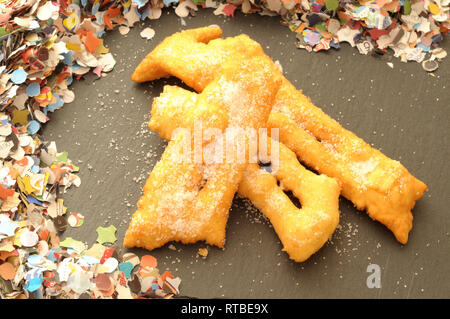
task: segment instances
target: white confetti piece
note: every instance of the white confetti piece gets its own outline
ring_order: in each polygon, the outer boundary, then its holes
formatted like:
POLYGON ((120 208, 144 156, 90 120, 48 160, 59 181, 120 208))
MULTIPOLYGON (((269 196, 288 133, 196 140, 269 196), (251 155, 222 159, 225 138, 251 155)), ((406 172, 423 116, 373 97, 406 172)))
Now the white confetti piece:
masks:
POLYGON ((128 26, 120 26, 119 28, 119 32, 121 35, 125 35, 129 33, 130 29, 128 26))
POLYGON ((189 14, 189 9, 196 11, 198 10, 198 9, 195 3, 194 3, 190 0, 185 0, 179 4, 175 10, 175 12, 178 16, 183 18, 188 16, 189 14))
POLYGON ((148 40, 152 39, 154 37, 155 33, 154 29, 148 27, 146 28, 140 32, 140 36, 148 40))

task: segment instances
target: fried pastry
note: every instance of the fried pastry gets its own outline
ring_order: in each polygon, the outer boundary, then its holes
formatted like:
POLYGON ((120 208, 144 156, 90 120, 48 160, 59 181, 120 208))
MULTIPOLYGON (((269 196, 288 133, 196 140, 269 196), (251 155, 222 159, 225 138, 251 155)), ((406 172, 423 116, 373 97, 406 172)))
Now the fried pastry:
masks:
MULTIPOLYGON (((365 210, 371 218, 384 224, 393 232, 397 240, 404 244, 408 241, 408 235, 412 227, 413 217, 411 211, 418 199, 422 197, 427 188, 425 184, 410 174, 404 166, 373 148, 327 115, 283 77, 283 83, 277 95, 274 107, 268 121, 269 127, 279 128, 281 142, 294 151, 302 162, 319 172, 338 179, 342 185, 342 195, 353 202, 358 209, 365 210)), ((252 56, 265 56, 260 45, 245 35, 225 39, 217 38, 222 34, 218 27, 205 27, 181 32, 169 37, 148 54, 132 75, 132 80, 142 82, 172 75, 179 78, 200 93, 207 84, 219 74, 221 64, 231 59, 243 60, 252 56)))
MULTIPOLYGON (((202 156, 199 161, 194 160, 196 149, 184 147, 195 142, 189 130, 178 130, 169 143, 160 160, 155 166, 146 182, 143 195, 138 202, 138 209, 133 215, 124 240, 124 247, 142 247, 150 250, 161 246, 170 241, 179 241, 183 243, 191 243, 202 240, 222 248, 225 241, 225 228, 231 203, 249 161, 230 160, 222 160, 212 163, 204 163, 202 156)), ((281 82, 270 61, 264 57, 257 57, 243 61, 228 61, 222 66, 221 73, 199 95, 195 104, 186 114, 187 119, 206 120, 201 123, 205 129, 217 126, 221 130, 232 127, 256 129, 266 124, 275 97, 281 82), (202 119, 201 114, 206 115, 202 119)), ((217 141, 213 138, 201 142, 202 153, 217 141)), ((236 144, 231 145, 236 148, 242 147, 239 143, 244 143, 244 148, 248 150, 248 140, 233 139, 236 144)))
MULTIPOLYGON (((282 144, 270 139, 264 138, 269 143, 278 143, 277 154, 268 154, 269 158, 263 160, 267 162, 277 156, 278 168, 271 174, 261 169, 257 163, 249 163, 238 189, 238 194, 251 200, 254 205, 269 219, 281 241, 284 250, 290 258, 298 262, 303 262, 320 249, 333 234, 339 222, 339 199, 340 187, 336 180, 325 175, 317 175, 303 167, 298 161, 295 154, 282 144), (301 209, 297 208, 283 190, 289 190, 298 198, 301 204, 301 209), (283 188, 277 185, 278 181, 283 188)), ((196 103, 198 94, 183 89, 179 87, 166 85, 162 94, 153 100, 149 127, 157 132, 162 137, 168 139, 176 128, 189 126, 186 115, 196 103)), ((272 150, 271 146, 267 145, 266 150, 272 150)))

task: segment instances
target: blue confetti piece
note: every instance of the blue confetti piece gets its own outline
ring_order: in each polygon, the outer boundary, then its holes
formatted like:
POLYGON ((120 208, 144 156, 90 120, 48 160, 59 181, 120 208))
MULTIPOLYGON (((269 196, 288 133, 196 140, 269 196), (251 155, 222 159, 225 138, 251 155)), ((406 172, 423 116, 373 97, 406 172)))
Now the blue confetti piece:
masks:
POLYGON ((81 3, 83 7, 85 7, 87 3, 87 0, 81 0, 81 3))
POLYGON ((137 4, 138 9, 142 7, 146 4, 148 0, 132 0, 132 3, 137 4))
POLYGON ((359 13, 363 11, 363 10, 367 8, 366 6, 362 6, 358 7, 355 11, 355 13, 359 13))
POLYGON ((39 122, 33 120, 29 122, 27 129, 27 133, 31 135, 33 135, 39 131, 40 127, 40 126, 39 122))
POLYGON ((421 49, 425 52, 429 52, 430 51, 430 47, 428 46, 423 45, 425 44, 420 43, 416 45, 418 46, 417 47, 423 48, 421 49))
POLYGON ((71 85, 73 81, 73 77, 72 76, 68 76, 70 77, 67 77, 67 85, 70 86, 71 85))
POLYGON ((119 265, 119 270, 123 272, 126 278, 131 278, 131 272, 133 268, 134 268, 132 263, 128 262, 124 262, 119 265))
POLYGON ((432 42, 437 43, 437 42, 441 42, 443 39, 443 37, 440 33, 435 35, 432 38, 432 42))
POLYGON ((97 36, 100 38, 104 35, 106 31, 105 30, 101 30, 103 31, 97 32, 97 36))
POLYGON ((86 256, 82 256, 82 259, 88 263, 89 265, 98 264, 100 263, 100 260, 94 257, 85 255, 86 256))
POLYGON ((92 8, 92 15, 96 15, 98 12, 100 6, 100 2, 97 2, 97 4, 96 2, 92 8))
POLYGON ((163 4, 164 2, 165 6, 168 6, 172 3, 177 3, 180 1, 176 0, 163 0, 163 4))
POLYGON ((72 66, 72 70, 76 70, 82 67, 77 63, 75 61, 72 66))
POLYGON ((147 10, 143 12, 140 18, 142 21, 144 20, 149 16, 150 12, 147 10))
POLYGON ((46 111, 53 112, 57 109, 63 106, 64 103, 60 97, 59 94, 55 94, 52 96, 56 97, 57 101, 55 103, 47 105, 46 110, 46 111))
POLYGON ((153 283, 151 287, 153 292, 154 291, 155 291, 159 289, 159 288, 158 284, 154 283, 153 283))
POLYGON ((28 74, 22 69, 18 68, 20 69, 16 69, 12 74, 11 81, 16 84, 21 84, 25 82, 28 74))
POLYGON ((42 281, 39 277, 36 277, 32 279, 26 284, 26 288, 29 292, 33 292, 35 291, 41 287, 42 281))
POLYGON ((50 249, 50 250, 47 256, 46 257, 48 260, 56 262, 60 257, 56 257, 56 255, 55 255, 59 249, 58 250, 54 249, 50 249))
POLYGON ((0 233, 4 234, 8 236, 14 236, 15 231, 19 226, 19 224, 15 222, 9 221, 5 221, 7 222, 0 223, 0 233))
POLYGON ((339 43, 334 42, 334 41, 333 39, 330 43, 330 47, 332 47, 336 49, 340 49, 340 47, 339 43))
POLYGON ((40 84, 36 82, 33 82, 28 85, 26 89, 26 92, 29 97, 33 97, 39 95, 40 93, 40 84))
POLYGON ((33 254, 34 255, 29 255, 28 260, 27 258, 27 263, 33 266, 38 267, 44 263, 45 261, 43 257, 41 255, 33 254))
POLYGON ((35 204, 39 206, 43 206, 43 203, 42 202, 38 200, 34 197, 30 195, 27 196, 27 201, 30 203, 35 204))

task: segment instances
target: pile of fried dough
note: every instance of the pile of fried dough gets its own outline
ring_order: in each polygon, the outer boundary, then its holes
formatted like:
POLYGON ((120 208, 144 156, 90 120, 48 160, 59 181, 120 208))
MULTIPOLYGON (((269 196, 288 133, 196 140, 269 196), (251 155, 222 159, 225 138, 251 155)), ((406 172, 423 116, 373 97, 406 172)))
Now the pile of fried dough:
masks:
MULTIPOLYGON (((162 41, 138 66, 131 77, 134 82, 144 82, 172 76, 179 78, 196 92, 189 91, 179 87, 166 85, 162 94, 153 101, 149 127, 170 142, 148 178, 124 239, 124 246, 155 249, 171 241, 179 241, 186 244, 201 241, 220 247, 225 244, 225 232, 229 209, 235 194, 247 198, 269 219, 281 241, 284 251, 296 262, 305 261, 322 247, 332 235, 339 223, 339 194, 348 199, 360 210, 365 210, 371 218, 384 224, 402 245, 407 242, 413 219, 411 210, 428 187, 410 174, 404 166, 373 148, 325 114, 287 80, 280 69, 264 52, 259 44, 244 34, 235 37, 221 38, 222 30, 217 27, 204 27, 175 33, 162 41), (258 154, 250 149, 248 139, 236 139, 234 147, 243 147, 249 154, 246 161, 191 162, 179 160, 192 151, 181 146, 188 139, 193 139, 182 128, 194 128, 196 122, 201 121, 203 129, 214 128, 222 131, 234 127, 249 129, 278 129, 278 139, 269 136, 259 136, 260 143, 277 144, 278 169, 270 173, 249 158, 258 154), (290 191, 301 202, 301 209, 293 203, 285 191, 290 191), (306 169, 301 163, 313 170, 306 169)), ((198 146, 206 152, 217 144, 213 136, 198 146)), ((272 154, 259 161, 270 162, 272 154)))

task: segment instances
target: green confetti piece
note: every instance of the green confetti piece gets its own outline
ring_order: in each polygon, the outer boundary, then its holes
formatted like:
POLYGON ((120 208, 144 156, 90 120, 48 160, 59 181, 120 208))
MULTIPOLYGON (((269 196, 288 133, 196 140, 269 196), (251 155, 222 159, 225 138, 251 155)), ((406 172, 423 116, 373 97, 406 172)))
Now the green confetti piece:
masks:
POLYGON ((115 225, 111 225, 107 227, 99 227, 96 229, 98 236, 96 241, 101 244, 108 243, 114 243, 117 239, 115 235, 116 229, 115 225))
POLYGON ((326 2, 326 6, 327 10, 332 11, 336 10, 338 8, 339 4, 338 0, 327 0, 326 2))
POLYGON ((61 153, 56 156, 56 161, 55 159, 54 163, 67 163, 68 159, 68 152, 66 151, 61 153))
POLYGON ((57 164, 62 163, 67 165, 68 164, 73 166, 73 172, 77 172, 79 171, 79 167, 73 164, 73 163, 68 157, 68 152, 66 151, 57 155, 55 161, 51 164, 57 164))
POLYGON ((8 33, 4 27, 0 27, 0 37, 2 37, 8 34, 8 33))
POLYGON ((321 24, 317 24, 316 23, 315 28, 323 31, 327 31, 327 27, 326 29, 325 25, 321 24))
POLYGON ((410 14, 412 10, 411 6, 411 2, 410 0, 406 0, 403 5, 403 12, 405 15, 409 15, 410 14))
POLYGON ((298 26, 294 24, 290 24, 289 27, 290 30, 294 32, 298 27, 298 26))

